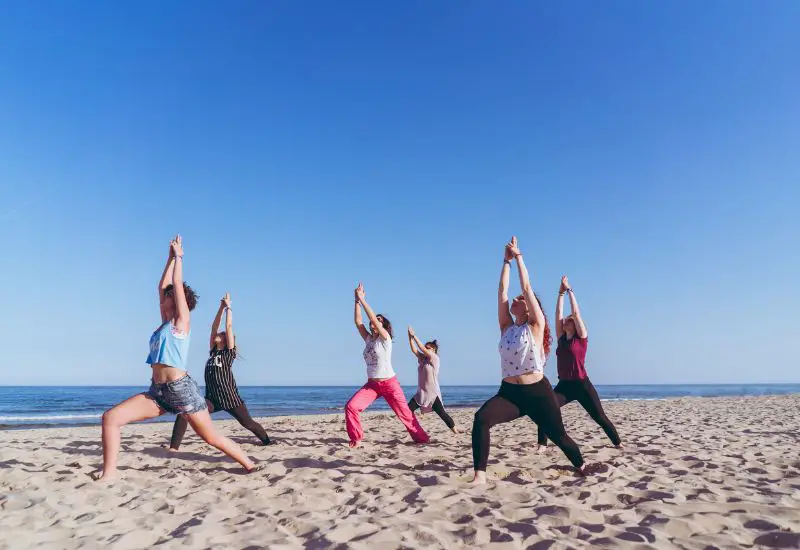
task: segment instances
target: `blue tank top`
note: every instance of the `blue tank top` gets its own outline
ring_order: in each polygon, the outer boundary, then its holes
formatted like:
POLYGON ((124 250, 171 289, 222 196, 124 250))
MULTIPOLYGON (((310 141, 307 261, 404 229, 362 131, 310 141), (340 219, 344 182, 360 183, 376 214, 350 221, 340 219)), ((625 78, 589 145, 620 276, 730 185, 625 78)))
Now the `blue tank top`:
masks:
POLYGON ((151 365, 156 364, 161 364, 185 370, 187 361, 190 341, 190 332, 185 334, 179 332, 171 322, 167 321, 158 328, 152 335, 149 342, 150 348, 150 352, 147 358, 146 362, 151 365))

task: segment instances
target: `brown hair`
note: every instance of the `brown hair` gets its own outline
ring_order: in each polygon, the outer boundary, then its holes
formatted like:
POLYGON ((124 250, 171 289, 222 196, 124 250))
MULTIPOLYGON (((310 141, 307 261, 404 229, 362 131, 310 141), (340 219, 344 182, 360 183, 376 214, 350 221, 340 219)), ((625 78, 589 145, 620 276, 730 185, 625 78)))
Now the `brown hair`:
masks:
POLYGON ((433 347, 435 353, 438 354, 439 348, 438 341, 435 339, 433 340, 425 343, 425 347, 429 346, 429 345, 433 347))
MULTIPOLYGON (((184 292, 189 310, 193 311, 197 305, 198 297, 196 293, 188 284, 184 282, 183 284, 184 292)), ((174 296, 174 285, 171 284, 163 289, 163 295, 166 297, 174 296)))
POLYGON ((382 314, 377 314, 376 317, 381 323, 384 329, 389 333, 390 339, 393 339, 393 330, 390 321, 382 314))

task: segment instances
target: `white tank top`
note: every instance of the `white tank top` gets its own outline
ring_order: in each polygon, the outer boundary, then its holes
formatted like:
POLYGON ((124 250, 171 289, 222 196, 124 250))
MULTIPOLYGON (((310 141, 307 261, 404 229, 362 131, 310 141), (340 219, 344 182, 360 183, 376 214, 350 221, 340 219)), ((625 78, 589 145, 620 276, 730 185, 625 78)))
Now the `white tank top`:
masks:
POLYGON ((542 350, 536 346, 534 336, 530 324, 526 323, 522 325, 513 324, 505 330, 501 336, 499 347, 501 362, 502 378, 529 373, 543 373, 546 359, 542 350))
POLYGON ((363 354, 367 367, 367 374, 368 378, 390 378, 396 376, 391 363, 392 343, 391 339, 385 340, 379 337, 368 336, 363 354))

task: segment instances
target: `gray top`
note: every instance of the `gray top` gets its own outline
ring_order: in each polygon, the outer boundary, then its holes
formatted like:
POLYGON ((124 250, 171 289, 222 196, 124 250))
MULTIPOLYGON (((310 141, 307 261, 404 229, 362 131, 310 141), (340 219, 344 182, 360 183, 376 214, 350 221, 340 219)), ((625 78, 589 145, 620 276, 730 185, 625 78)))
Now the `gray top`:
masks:
POLYGON ((440 363, 438 355, 433 354, 430 359, 422 353, 418 353, 418 390, 414 397, 423 412, 430 412, 433 405, 437 398, 441 399, 441 391, 439 385, 439 369, 440 363))

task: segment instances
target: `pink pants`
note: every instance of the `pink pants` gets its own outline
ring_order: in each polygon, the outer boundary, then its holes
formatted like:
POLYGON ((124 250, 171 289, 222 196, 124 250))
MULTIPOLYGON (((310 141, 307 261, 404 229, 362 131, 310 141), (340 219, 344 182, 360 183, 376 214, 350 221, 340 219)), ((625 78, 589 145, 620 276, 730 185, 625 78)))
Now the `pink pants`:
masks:
POLYGON ((379 397, 383 397, 404 425, 414 441, 420 443, 428 443, 429 437, 407 405, 404 393, 396 377, 380 381, 369 381, 351 397, 346 406, 345 410, 346 428, 351 442, 357 442, 361 440, 364 434, 360 419, 360 413, 363 411, 379 397))

